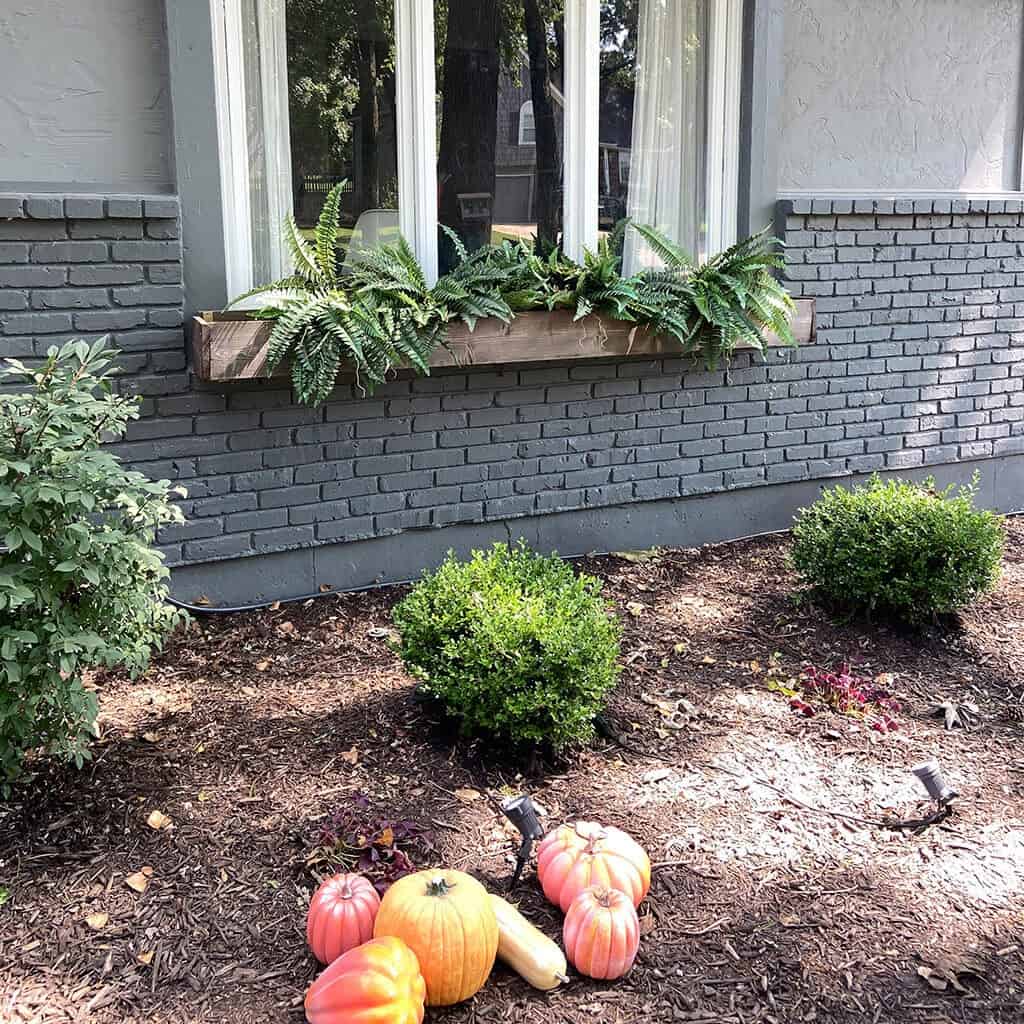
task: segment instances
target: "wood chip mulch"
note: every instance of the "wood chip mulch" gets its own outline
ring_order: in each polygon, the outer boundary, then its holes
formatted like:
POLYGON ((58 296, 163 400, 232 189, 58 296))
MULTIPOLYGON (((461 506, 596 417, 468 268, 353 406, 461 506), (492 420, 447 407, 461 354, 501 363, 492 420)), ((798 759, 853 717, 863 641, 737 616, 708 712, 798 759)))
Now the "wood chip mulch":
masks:
MULTIPOLYGON (((543 808, 547 825, 578 817, 620 825, 644 843, 656 863, 652 893, 641 909, 644 936, 637 965, 626 979, 609 985, 579 978, 551 996, 538 993, 500 965, 482 992, 464 1005, 427 1014, 430 1021, 645 1024, 651 1022, 1024 1021, 1024 726, 1017 720, 1024 692, 1024 520, 1010 520, 1005 569, 998 591, 956 621, 913 633, 865 623, 838 623, 812 604, 795 602, 785 536, 682 551, 588 559, 582 567, 602 577, 624 623, 623 672, 598 742, 559 763, 517 764, 484 745, 456 739, 421 702, 388 643, 390 607, 404 591, 395 588, 197 622, 174 638, 143 678, 99 677, 102 717, 94 760, 81 771, 44 764, 0 811, 0 1022, 297 1022, 316 966, 304 947, 304 913, 316 880, 306 864, 310 831, 357 791, 382 815, 414 820, 435 830, 440 859, 500 891, 510 874, 517 842, 496 807, 503 796, 527 789, 543 808), (831 668, 847 661, 872 677, 888 672, 903 707, 900 732, 881 737, 855 719, 829 712, 801 718, 766 681, 796 678, 806 663, 831 668), (952 818, 923 829, 886 829, 884 820, 921 818, 930 809, 908 768, 936 755, 959 794, 952 818), (947 731, 933 712, 943 702, 971 702, 980 709, 974 729, 947 731)), ((518 892, 524 912, 548 934, 559 938, 560 916, 541 898, 532 866, 518 892)))

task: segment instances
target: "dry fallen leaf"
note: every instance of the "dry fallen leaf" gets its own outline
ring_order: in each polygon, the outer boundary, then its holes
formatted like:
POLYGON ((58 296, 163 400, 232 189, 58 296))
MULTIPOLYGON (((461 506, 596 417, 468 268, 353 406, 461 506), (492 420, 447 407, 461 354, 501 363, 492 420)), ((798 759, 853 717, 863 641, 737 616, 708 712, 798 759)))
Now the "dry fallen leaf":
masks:
POLYGON ((212 603, 211 599, 205 594, 199 596, 195 598, 193 603, 197 606, 210 606, 212 603))
POLYGON ((201 790, 197 794, 197 800, 202 803, 207 801, 209 798, 206 792, 201 790))
POLYGON ((269 607, 269 611, 275 611, 279 610, 281 606, 281 602, 279 600, 273 602, 269 607))
POLYGON ((125 884, 135 892, 141 894, 145 892, 149 884, 149 878, 141 871, 128 875, 125 880, 125 884))
POLYGON ((702 664, 712 665, 716 663, 716 659, 710 656, 706 655, 702 658, 702 664))
POLYGON ((319 585, 318 589, 320 593, 326 593, 330 592, 333 588, 331 584, 324 583, 319 585))
POLYGON ((641 617, 645 609, 645 606, 638 602, 627 602, 625 606, 628 612, 635 617, 641 617))
POLYGON ((141 964, 148 966, 152 961, 156 951, 150 950, 138 954, 137 959, 141 964))
POLYGON ((948 986, 947 981, 927 966, 918 966, 917 971, 918 975, 923 978, 932 989, 936 991, 945 991, 948 986))
POLYGON ((286 634, 292 634, 295 630, 295 625, 290 621, 287 620, 279 624, 278 628, 279 632, 286 634))
POLYGON ((253 697, 257 696, 258 691, 254 688, 249 686, 243 686, 241 689, 241 693, 246 696, 253 697))
POLYGON ((654 932, 657 926, 657 920, 653 914, 647 914, 639 918, 640 932, 640 936, 646 936, 654 932))
POLYGON ((354 766, 358 763, 359 755, 356 747, 352 746, 349 750, 341 754, 341 758, 347 763, 354 766))
POLYGON ((86 916, 85 920, 89 928, 95 931, 103 929, 109 923, 109 914, 102 912, 97 912, 86 916))
POLYGON ((160 738, 158 733, 150 731, 152 732, 146 732, 142 734, 142 739, 148 743, 157 743, 160 738))
POLYGON ((257 662, 255 666, 256 670, 260 672, 265 672, 270 666, 270 660, 262 660, 257 662))
POLYGON ((149 827, 158 831, 172 826, 172 819, 159 810, 153 810, 147 818, 146 822, 149 827))
POLYGON ((454 791, 455 795, 460 801, 468 803, 480 799, 481 795, 479 791, 471 788, 459 788, 454 791))

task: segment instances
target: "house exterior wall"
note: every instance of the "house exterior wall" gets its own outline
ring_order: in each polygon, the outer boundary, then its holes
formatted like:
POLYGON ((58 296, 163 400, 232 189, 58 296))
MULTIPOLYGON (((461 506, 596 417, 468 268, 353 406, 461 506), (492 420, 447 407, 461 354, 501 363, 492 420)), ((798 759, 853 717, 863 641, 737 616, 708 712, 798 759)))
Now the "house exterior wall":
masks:
POLYGON ((792 199, 781 204, 789 250, 786 277, 794 292, 817 297, 818 339, 798 350, 773 350, 766 361, 741 353, 728 371, 706 371, 674 358, 446 373, 392 382, 371 398, 341 386, 321 410, 296 406, 288 389, 271 382, 215 390, 194 386, 185 370, 178 205, 170 198, 45 196, 0 199, 0 315, 0 336, 6 353, 32 357, 64 337, 111 335, 125 354, 125 389, 143 396, 143 417, 115 449, 133 467, 187 487, 186 524, 166 530, 161 539, 183 597, 206 593, 219 600, 301 593, 320 585, 351 586, 412 576, 454 544, 524 534, 568 554, 628 544, 687 543, 785 526, 797 503, 811 499, 818 482, 872 472, 937 469, 940 478, 982 466, 992 504, 1024 501, 1024 222, 1020 201, 792 199), (1013 461, 1016 469, 997 482, 994 470, 1013 461))
MULTIPOLYGON (((741 353, 728 370, 708 372, 674 357, 441 372, 429 378, 402 378, 368 398, 343 385, 319 411, 297 406, 281 381, 216 388, 191 381, 182 323, 222 261, 196 230, 221 221, 196 188, 216 176, 215 147, 200 132, 208 88, 190 63, 188 76, 175 75, 178 110, 196 110, 195 122, 176 122, 182 204, 194 211, 183 222, 175 196, 107 191, 88 184, 89 155, 82 155, 75 192, 56 191, 52 182, 0 195, 0 356, 36 357, 61 339, 109 334, 123 354, 124 389, 142 396, 142 416, 115 450, 138 470, 185 486, 187 522, 162 534, 178 597, 238 603, 408 578, 455 549, 518 536, 564 554, 717 540, 789 526, 794 509, 814 499, 822 484, 879 471, 954 481, 981 474, 981 502, 1001 510, 1024 506, 1024 199, 794 191, 777 203, 777 226, 788 246, 785 279, 792 292, 817 299, 817 338, 798 350, 772 350, 766 361, 741 353)), ((170 8, 174 59, 197 61, 193 33, 184 31, 170 8)), ((816 0, 814 10, 828 12, 833 0, 816 0)))
POLYGON ((0 5, 0 188, 30 187, 33 191, 94 188, 98 190, 171 192, 174 178, 171 151, 171 114, 163 0, 11 0, 0 5))
POLYGON ((778 177, 780 189, 925 190, 997 191, 1018 189, 1021 181, 1021 80, 1024 9, 1018 0, 880 0, 786 0, 778 177))

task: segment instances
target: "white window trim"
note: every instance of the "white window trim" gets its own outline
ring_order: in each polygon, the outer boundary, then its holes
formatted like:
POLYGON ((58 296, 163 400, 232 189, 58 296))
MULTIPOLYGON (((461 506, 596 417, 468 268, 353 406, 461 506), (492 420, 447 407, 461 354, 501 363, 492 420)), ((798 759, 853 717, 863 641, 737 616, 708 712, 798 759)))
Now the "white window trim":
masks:
POLYGON ((599 129, 598 116, 600 91, 599 68, 600 22, 600 0, 565 0, 565 92, 567 101, 564 118, 563 165, 563 250, 570 259, 582 261, 585 250, 596 251, 598 238, 598 205, 599 129))
MULTIPOLYGON (((421 0, 395 0, 396 74, 398 133, 399 228, 421 263, 428 283, 436 282, 438 270, 437 233, 436 124, 433 5, 421 0)), ((566 0, 563 167, 563 248, 568 257, 578 260, 597 247, 599 209, 599 89, 600 0, 566 0)), ((253 287, 252 243, 241 0, 210 0, 214 53, 215 97, 224 235, 226 284, 231 298, 253 287)), ((707 245, 710 252, 720 251, 736 241, 738 204, 740 95, 742 74, 743 0, 711 0, 708 85, 707 194, 707 245)), ((280 224, 291 207, 291 187, 284 5, 260 0, 257 9, 261 41, 262 109, 273 112, 276 130, 268 132, 266 153, 268 181, 278 183, 271 191, 270 213, 280 224)), ((281 277, 289 270, 283 244, 273 259, 281 277)))
POLYGON ((518 145, 522 147, 536 147, 536 126, 532 100, 527 100, 521 105, 519 113, 518 132, 518 145), (527 113, 530 126, 535 137, 531 140, 525 137, 525 126, 527 122, 527 113))
POLYGON ((434 28, 433 5, 422 0, 395 0, 397 138, 402 141, 398 148, 399 228, 419 261, 428 284, 433 285, 438 278, 438 255, 437 136, 434 28))

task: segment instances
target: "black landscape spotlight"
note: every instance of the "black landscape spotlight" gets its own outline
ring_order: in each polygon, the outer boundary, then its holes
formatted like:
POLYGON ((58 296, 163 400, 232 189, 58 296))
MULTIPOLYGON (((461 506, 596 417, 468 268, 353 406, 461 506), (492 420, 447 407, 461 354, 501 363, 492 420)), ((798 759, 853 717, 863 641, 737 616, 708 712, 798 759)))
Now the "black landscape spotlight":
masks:
POLYGON ((536 810, 529 795, 525 794, 502 801, 501 807, 504 814, 522 835, 523 840, 516 857, 516 867, 509 886, 510 892, 519 881, 532 852, 533 843, 543 837, 543 830, 538 819, 536 810))
POLYGON ((911 770, 921 783, 929 795, 937 804, 940 810, 945 810, 949 805, 959 794, 945 781, 937 760, 933 758, 914 767, 911 770))

